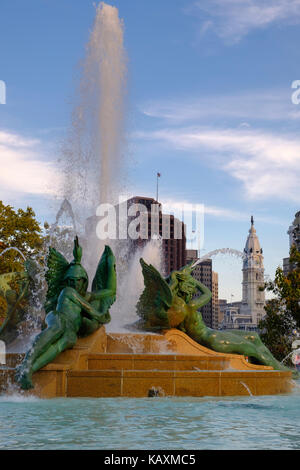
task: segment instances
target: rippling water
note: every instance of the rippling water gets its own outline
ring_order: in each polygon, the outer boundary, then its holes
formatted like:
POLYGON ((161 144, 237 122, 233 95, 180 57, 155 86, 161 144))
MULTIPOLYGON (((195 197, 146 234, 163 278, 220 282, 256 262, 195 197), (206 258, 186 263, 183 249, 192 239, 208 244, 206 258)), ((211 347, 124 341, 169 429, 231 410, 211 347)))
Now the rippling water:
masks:
POLYGON ((136 399, 113 398, 83 399, 50 399, 24 398, 18 395, 0 396, 0 449, 141 449, 148 450, 171 449, 300 449, 300 383, 293 393, 289 395, 251 397, 193 398, 158 398, 136 399))

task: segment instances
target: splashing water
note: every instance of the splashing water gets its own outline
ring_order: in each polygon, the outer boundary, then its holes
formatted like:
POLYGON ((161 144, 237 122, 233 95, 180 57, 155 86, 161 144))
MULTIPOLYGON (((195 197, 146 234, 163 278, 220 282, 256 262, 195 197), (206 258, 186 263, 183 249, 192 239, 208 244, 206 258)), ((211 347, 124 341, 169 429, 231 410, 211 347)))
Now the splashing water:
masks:
POLYGON ((151 239, 145 246, 134 253, 129 263, 129 269, 118 285, 117 295, 117 299, 110 311, 112 320, 106 327, 107 331, 120 332, 129 330, 126 326, 136 322, 139 318, 136 313, 136 305, 144 288, 144 280, 140 263, 140 258, 143 258, 148 264, 152 264, 160 273, 164 272, 163 260, 162 243, 161 239, 151 239))
POLYGON ((70 202, 75 215, 76 221, 84 236, 84 263, 91 278, 94 274, 96 266, 98 254, 102 252, 104 245, 96 236, 96 210, 100 203, 110 203, 115 204, 121 191, 122 174, 124 165, 122 150, 124 143, 124 98, 126 87, 126 56, 123 44, 123 22, 118 18, 118 9, 102 2, 96 9, 96 15, 93 28, 86 49, 86 55, 82 68, 78 102, 73 111, 72 124, 69 134, 62 148, 62 159, 64 168, 63 189, 63 196, 70 202))
POLYGON ((238 250, 229 248, 220 248, 222 249, 217 249, 210 252, 206 254, 201 257, 194 263, 192 267, 196 267, 195 266, 203 261, 219 254, 227 254, 240 258, 244 259, 245 258, 245 254, 238 250))
POLYGON ((11 250, 14 250, 19 253, 22 257, 25 262, 26 260, 26 259, 24 255, 18 248, 14 247, 9 247, 5 249, 0 253, 0 257, 1 257, 7 252, 11 250))
POLYGON ((0 403, 6 403, 4 402, 11 403, 28 403, 39 402, 41 399, 35 396, 31 395, 26 395, 19 391, 19 388, 18 391, 16 386, 15 385, 15 390, 7 390, 5 394, 4 395, 0 395, 0 403))
POLYGON ((244 386, 244 387, 247 391, 249 395, 249 396, 253 396, 253 394, 252 394, 250 389, 249 388, 244 382, 240 381, 240 384, 244 386))
POLYGON ((285 358, 280 361, 282 364, 295 352, 293 351, 292 351, 286 356, 285 357, 285 358))

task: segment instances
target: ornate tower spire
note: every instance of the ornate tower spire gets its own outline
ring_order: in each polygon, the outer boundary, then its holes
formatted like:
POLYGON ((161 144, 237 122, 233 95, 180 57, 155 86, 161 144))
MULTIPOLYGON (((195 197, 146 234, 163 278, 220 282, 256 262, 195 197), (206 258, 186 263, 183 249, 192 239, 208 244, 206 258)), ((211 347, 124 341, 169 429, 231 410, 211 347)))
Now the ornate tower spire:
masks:
POLYGON ((264 315, 265 293, 260 289, 264 284, 264 268, 262 251, 254 224, 254 219, 251 215, 251 224, 244 250, 245 257, 243 263, 243 296, 242 300, 241 313, 252 315, 252 323, 257 324, 264 315))

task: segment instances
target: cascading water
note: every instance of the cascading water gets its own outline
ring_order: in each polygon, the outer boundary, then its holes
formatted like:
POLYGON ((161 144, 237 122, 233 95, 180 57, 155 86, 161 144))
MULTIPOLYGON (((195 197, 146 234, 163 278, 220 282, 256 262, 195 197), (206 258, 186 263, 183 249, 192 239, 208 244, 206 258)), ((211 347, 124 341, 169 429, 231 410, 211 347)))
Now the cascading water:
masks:
POLYGON ((110 323, 106 327, 107 331, 111 331, 115 332, 126 331, 130 330, 130 325, 137 321, 139 318, 136 313, 136 305, 144 287, 144 280, 140 263, 140 258, 143 258, 148 264, 152 264, 159 272, 164 272, 162 245, 161 239, 152 239, 142 248, 137 250, 134 254, 129 265, 128 271, 121 281, 118 287, 118 293, 116 302, 110 310, 112 319, 110 323))
MULTIPOLYGON (((29 282, 28 294, 24 296, 29 298, 20 309, 23 313, 15 327, 17 337, 12 329, 5 329, 1 331, 1 340, 8 342, 6 348, 8 352, 22 352, 26 350, 28 345, 39 331, 44 317, 43 306, 45 298, 45 271, 43 266, 36 260, 36 256, 32 256, 27 261, 19 272, 14 272, 7 274, 12 276, 10 280, 14 280, 19 287, 13 286, 11 292, 16 291, 17 299, 22 293, 27 291, 28 286, 26 287, 27 282, 29 282), (27 277, 22 275, 22 271, 27 271, 27 277)), ((21 255, 22 261, 26 261, 25 255, 16 247, 9 247, 0 252, 0 259, 8 252, 12 250, 21 255)))

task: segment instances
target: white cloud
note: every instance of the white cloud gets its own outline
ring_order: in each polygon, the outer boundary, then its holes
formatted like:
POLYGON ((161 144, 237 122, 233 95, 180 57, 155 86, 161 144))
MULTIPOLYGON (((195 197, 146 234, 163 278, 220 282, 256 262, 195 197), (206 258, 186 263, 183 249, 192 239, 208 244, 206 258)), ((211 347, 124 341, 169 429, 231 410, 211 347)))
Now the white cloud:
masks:
POLYGON ((201 24, 199 30, 200 35, 205 35, 208 31, 212 31, 228 44, 233 44, 238 42, 253 30, 265 28, 271 25, 278 24, 298 24, 300 21, 300 0, 200 0, 193 3, 191 7, 185 9, 186 13, 196 14, 200 15, 201 24))
POLYGON ((155 140, 167 143, 178 149, 199 151, 199 157, 204 164, 214 165, 217 169, 222 169, 243 184, 246 197, 254 199, 261 198, 273 198, 300 202, 300 140, 286 135, 282 136, 265 132, 254 131, 247 129, 220 129, 194 128, 180 129, 165 129, 158 131, 136 133, 136 138, 155 140), (206 148, 206 154, 202 150, 206 148))
POLYGON ((0 175, 0 197, 3 198, 14 193, 44 195, 55 195, 57 188, 56 183, 59 177, 52 162, 41 159, 44 157, 41 150, 41 142, 36 139, 30 139, 8 131, 0 130, 0 164, 1 168, 0 175))
POLYGON ((288 120, 293 121, 300 119, 300 112, 296 105, 292 104, 291 99, 292 93, 291 82, 285 90, 272 88, 261 90, 224 95, 219 95, 217 89, 214 95, 203 97, 183 98, 178 100, 154 101, 143 103, 140 107, 141 112, 149 117, 163 119, 172 124, 197 121, 198 122, 212 120, 235 120, 241 123, 246 120, 284 121, 288 120))
POLYGON ((213 206, 208 206, 200 203, 193 203, 186 200, 166 199, 161 198, 160 201, 162 204, 163 212, 167 213, 171 213, 178 214, 179 218, 182 212, 188 213, 199 212, 197 213, 203 212, 204 217, 208 215, 223 219, 236 220, 249 220, 249 215, 241 212, 226 208, 219 207, 213 206))
POLYGON ((35 146, 39 144, 39 140, 35 139, 31 139, 25 138, 19 135, 11 133, 6 131, 0 130, 0 144, 2 145, 14 147, 18 148, 19 147, 31 147, 35 146))

